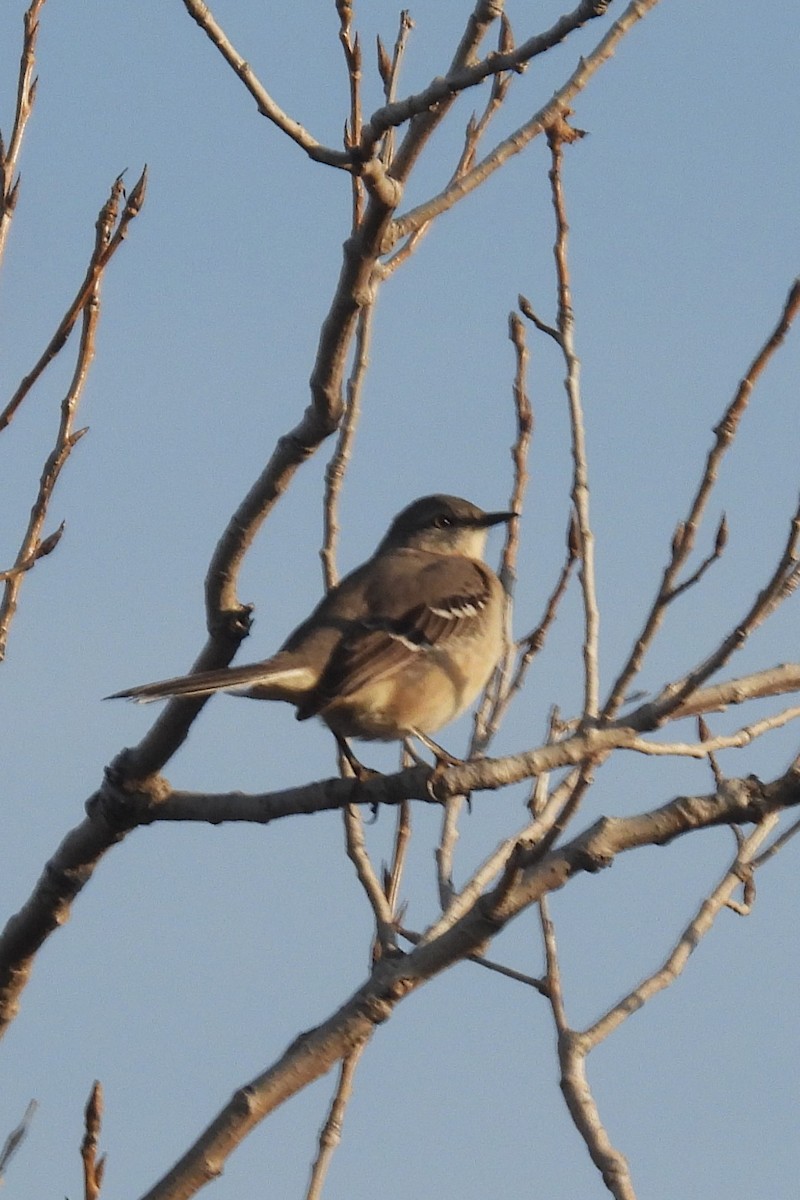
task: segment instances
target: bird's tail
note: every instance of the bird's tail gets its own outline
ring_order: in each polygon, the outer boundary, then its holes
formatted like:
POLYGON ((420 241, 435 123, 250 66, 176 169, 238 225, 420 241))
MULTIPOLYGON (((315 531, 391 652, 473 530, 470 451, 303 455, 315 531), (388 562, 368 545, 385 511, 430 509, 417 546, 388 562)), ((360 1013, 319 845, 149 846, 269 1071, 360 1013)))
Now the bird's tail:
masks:
POLYGON ((288 664, 279 653, 271 659, 262 662, 207 671, 137 686, 108 695, 105 699, 129 699, 144 703, 175 697, 201 697, 220 691, 240 691, 254 698, 280 700, 296 703, 315 682, 306 668, 288 664))

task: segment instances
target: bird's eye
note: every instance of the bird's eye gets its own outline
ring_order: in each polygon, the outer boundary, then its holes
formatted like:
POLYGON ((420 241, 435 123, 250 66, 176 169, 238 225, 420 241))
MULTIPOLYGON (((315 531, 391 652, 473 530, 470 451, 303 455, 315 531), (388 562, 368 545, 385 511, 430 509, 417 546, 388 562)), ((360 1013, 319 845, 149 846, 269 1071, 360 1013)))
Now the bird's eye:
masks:
POLYGON ((445 514, 439 514, 434 519, 434 527, 441 529, 451 527, 453 524, 453 519, 449 516, 445 514))

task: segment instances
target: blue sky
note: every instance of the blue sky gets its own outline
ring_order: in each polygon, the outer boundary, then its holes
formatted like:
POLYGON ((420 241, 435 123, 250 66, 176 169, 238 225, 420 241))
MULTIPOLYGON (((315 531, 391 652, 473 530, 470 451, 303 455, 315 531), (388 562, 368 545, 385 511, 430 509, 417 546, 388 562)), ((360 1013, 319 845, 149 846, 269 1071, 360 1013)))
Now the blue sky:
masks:
MULTIPOLYGON (((22 155, 22 190, 0 283, 1 402, 38 357, 84 272, 96 215, 116 174, 150 166, 148 202, 105 279, 97 355, 78 422, 90 426, 59 481, 47 529, 67 520, 64 541, 26 580, 3 669, 2 913, 16 911, 115 753, 144 735, 154 710, 99 702, 111 690, 186 670, 203 641, 202 583, 210 554, 230 512, 308 400, 307 381, 350 224, 348 178, 310 162, 266 121, 177 0, 47 2, 41 21, 38 99, 22 155)), ((797 12, 790 2, 729 6, 662 0, 575 102, 574 123, 589 135, 567 151, 565 167, 577 349, 581 358, 602 616, 601 671, 608 688, 654 593, 676 521, 684 514, 718 420, 799 270, 797 12)), ((81 1110, 94 1077, 106 1086, 107 1195, 136 1197, 160 1177, 235 1089, 346 998, 366 973, 372 921, 344 852, 340 819, 331 814, 262 828, 149 827, 107 855, 66 926, 46 943, 3 1048, 0 1135, 14 1126, 32 1095, 41 1107, 5 1182, 10 1198, 80 1194, 81 1110)), ((500 509, 509 497, 513 362, 506 319, 520 291, 550 320, 555 310, 546 144, 540 139, 437 225, 380 296, 356 453, 342 494, 342 569, 368 556, 394 512, 414 496, 443 489, 500 509)), ((797 877, 793 844, 762 872, 751 918, 725 913, 680 980, 591 1057, 588 1073, 611 1138, 629 1158, 640 1198, 795 1196, 798 1172, 797 877)), ((403 1003, 366 1052, 325 1195, 331 1200, 380 1195, 601 1197, 605 1193, 559 1097, 549 1011, 536 994, 464 964, 403 1003)), ((724 466, 700 549, 709 549, 722 510, 732 530, 724 560, 672 610, 640 682, 651 689, 697 662, 746 609, 776 562, 797 499, 799 331, 770 365, 724 466)), ((623 858, 602 876, 580 879, 554 899, 570 1018, 587 1023, 659 963, 726 865, 733 838, 720 831, 623 858)), ((333 773, 332 739, 317 723, 296 724, 291 709, 219 697, 208 705, 167 773, 175 787, 264 792, 333 773)), ((278 11, 252 0, 219 0, 213 11, 279 102, 324 141, 338 143, 348 94, 333 3, 306 0, 278 11)), ((514 621, 518 635, 535 626, 561 563, 571 472, 562 365, 552 344, 530 330, 530 391, 537 418, 514 621)), ((240 660, 268 655, 318 596, 323 450, 299 474, 247 557, 239 594, 256 605, 256 624, 240 660)), ((246 1140, 209 1196, 301 1196, 331 1088, 327 1078, 297 1097, 246 1140)), ((68 351, 1 437, 0 567, 14 557, 69 372, 68 351)), ((552 703, 571 715, 581 701, 579 602, 575 591, 496 744, 498 754, 538 743, 552 703)), ((583 819, 638 811, 711 784, 707 765, 626 759, 604 768, 583 819)), ((416 5, 400 91, 417 91, 446 68, 469 6, 451 0, 416 5)), ((597 21, 517 78, 489 146, 542 105, 609 23, 597 21)), ((459 879, 524 818, 522 791, 481 795, 460 830, 459 879)), ((417 811, 405 889, 409 924, 420 929, 435 915, 436 812, 417 811)), ((408 207, 442 186, 484 91, 463 97, 408 190, 408 207)), ((797 597, 738 654, 731 675, 797 658, 797 597)), ((23 5, 6 3, 0 16, 0 129, 10 129, 23 5)), ((777 775, 797 748, 792 728, 721 760, 729 773, 777 775)), ((529 913, 498 938, 492 954, 523 971, 541 971, 538 925, 529 913)), ((355 10, 364 45, 395 40, 397 9, 364 0, 355 10)), ((518 40, 551 24, 561 11, 552 3, 507 5, 518 40)), ((390 852, 393 818, 384 812, 367 836, 378 862, 390 852)), ((376 74, 366 53, 366 109, 381 102, 376 74)), ((457 753, 467 738, 466 720, 442 738, 457 753)), ((390 770, 395 751, 377 747, 369 759, 390 770)), ((740 714, 724 714, 713 728, 737 728, 740 714)))

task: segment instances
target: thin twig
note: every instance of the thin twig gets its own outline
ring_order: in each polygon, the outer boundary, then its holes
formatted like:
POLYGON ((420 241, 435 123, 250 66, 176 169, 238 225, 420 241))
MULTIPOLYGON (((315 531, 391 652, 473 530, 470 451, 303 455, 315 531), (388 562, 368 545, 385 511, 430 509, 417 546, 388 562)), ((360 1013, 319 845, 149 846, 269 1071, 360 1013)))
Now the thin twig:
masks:
POLYGON ((363 385, 368 367, 374 309, 374 304, 369 304, 360 311, 356 333, 356 344, 354 358, 347 384, 347 401, 335 448, 325 472, 325 486, 323 506, 323 522, 324 530, 323 545, 320 555, 322 560, 324 583, 327 591, 338 582, 338 570, 336 564, 336 552, 339 532, 338 515, 338 505, 341 488, 352 453, 355 435, 360 415, 363 385))
POLYGON ((348 804, 343 807, 347 854, 356 868, 357 876, 371 905, 375 917, 377 939, 382 952, 396 945, 393 913, 368 854, 364 840, 362 818, 356 805, 348 804))
MULTIPOLYGON (((398 179, 405 180, 432 133, 450 109, 459 94, 490 77, 523 70, 533 58, 550 50, 588 22, 605 14, 609 0, 582 0, 573 11, 559 18, 551 28, 504 52, 493 52, 478 60, 477 50, 487 31, 503 11, 503 3, 496 0, 477 0, 447 74, 434 79, 424 91, 391 105, 387 105, 372 115, 363 128, 361 153, 367 156, 389 127, 410 123, 394 161, 393 172, 398 179)), ((631 7, 643 9, 636 19, 658 0, 637 0, 631 7)))
POLYGON ((800 717, 800 706, 789 708, 780 713, 751 723, 728 735, 711 736, 697 743, 681 742, 670 743, 650 741, 642 738, 632 738, 624 749, 654 756, 690 757, 700 759, 708 757, 716 751, 724 749, 739 748, 750 744, 759 737, 770 731, 780 728, 800 717))
POLYGON ((95 1081, 85 1108, 85 1132, 81 1147, 81 1153, 84 1169, 84 1178, 85 1200, 99 1200, 106 1160, 105 1155, 97 1156, 103 1109, 103 1096, 102 1087, 99 1081, 95 1081))
MULTIPOLYGON (((713 751, 709 751, 708 756, 708 762, 716 788, 718 789, 724 784, 724 775, 719 764, 717 757, 713 751)), ((697 719, 698 735, 701 742, 708 742, 712 740, 712 734, 710 729, 703 716, 699 715, 697 719)))
MULTIPOLYGON (((488 958, 484 955, 476 952, 465 955, 465 960, 475 964, 495 973, 532 988, 544 996, 548 996, 548 986, 547 981, 516 970, 488 958)), ((401 927, 397 929, 398 934, 413 945, 419 945, 424 939, 422 935, 401 927)))
POLYGON ((601 1173, 604 1183, 616 1200, 636 1200, 627 1160, 612 1144, 602 1121, 586 1077, 584 1040, 569 1027, 566 1016, 557 951, 555 928, 550 916, 547 898, 543 897, 539 903, 540 920, 544 945, 549 999, 556 1029, 562 1093, 573 1121, 584 1141, 592 1161, 601 1173))
POLYGON ((187 12, 205 33, 241 81, 256 103, 259 112, 274 124, 310 156, 312 160, 345 170, 352 169, 352 155, 345 151, 336 151, 321 144, 303 126, 288 115, 274 100, 259 80, 249 63, 236 50, 206 3, 201 0, 183 0, 187 12))
POLYGON ((340 1142, 345 1111, 352 1095, 353 1081, 358 1064, 367 1044, 366 1039, 342 1058, 336 1087, 325 1122, 320 1132, 318 1142, 318 1154, 312 1166, 311 1175, 306 1194, 306 1200, 320 1200, 332 1157, 340 1142))
POLYGON ((574 513, 571 513, 567 540, 567 549, 566 556, 555 585, 545 605, 544 613, 537 626, 517 642, 517 647, 520 652, 516 669, 507 689, 499 711, 501 717, 524 685, 527 674, 535 656, 543 649, 547 635, 556 618, 560 604, 566 592, 578 554, 574 513))
MULTIPOLYGON (((340 21, 339 38, 344 54, 347 67, 350 92, 350 119, 345 128, 344 145, 350 155, 360 142, 362 123, 361 86, 362 70, 362 55, 358 34, 353 38, 351 34, 353 11, 351 0, 336 0, 336 6, 340 21)), ((351 181, 352 191, 352 226, 354 231, 360 224, 363 216, 364 194, 363 184, 357 174, 353 172, 351 181)))
MULTIPOLYGON (((403 9, 400 14, 399 26, 393 50, 392 57, 389 61, 379 37, 378 40, 378 50, 379 66, 384 86, 385 101, 389 105, 395 103, 400 72, 409 35, 414 26, 409 10, 403 9)), ((381 159, 387 167, 391 164, 394 153, 394 141, 395 129, 392 125, 385 133, 381 150, 381 159)))
MULTIPOLYGON (((126 237, 130 223, 138 214, 144 201, 147 181, 147 172, 146 168, 129 194, 115 231, 103 245, 97 242, 85 277, 77 293, 45 350, 29 374, 24 377, 11 399, 0 414, 0 432, 8 426, 20 405, 45 370, 63 347, 83 310, 90 301, 109 262, 126 237)), ((108 217, 112 212, 115 220, 119 198, 123 191, 122 176, 115 181, 111 195, 98 220, 98 227, 108 223, 108 217)))
POLYGON ((557 325, 566 368, 565 386, 569 405, 573 460, 572 501, 576 519, 581 565, 579 571, 584 610, 583 658, 584 662, 584 719, 596 718, 599 706, 599 612, 597 603, 594 558, 594 535, 591 527, 589 481, 583 412, 580 389, 580 363, 574 348, 574 323, 568 262, 568 227, 562 178, 563 145, 573 142, 582 136, 581 132, 573 130, 567 123, 568 110, 546 131, 552 159, 549 175, 556 224, 556 236, 554 250, 558 291, 558 312, 557 325))
POLYGON ((713 891, 702 903, 662 965, 582 1033, 581 1037, 587 1053, 607 1038, 633 1013, 639 1010, 648 1000, 671 984, 680 975, 702 938, 708 933, 719 914, 727 905, 737 887, 742 883, 742 866, 756 867, 755 852, 777 823, 780 814, 774 813, 765 817, 757 827, 743 840, 735 859, 713 891))
POLYGON ((0 136, 0 263, 3 258, 11 223, 18 198, 20 178, 17 172, 17 165, 26 127, 34 105, 38 81, 34 77, 36 43, 39 30, 39 14, 46 0, 33 0, 23 17, 23 43, 18 76, 16 104, 11 136, 7 149, 0 136))
POLYGON ((678 577, 694 547, 697 533, 719 473, 721 461, 735 438, 754 387, 774 353, 781 345, 800 309, 800 278, 792 284, 777 324, 752 361, 724 414, 715 428, 715 441, 707 456, 705 467, 686 518, 679 525, 673 539, 671 555, 663 574, 659 589, 629 656, 613 685, 603 708, 603 719, 609 719, 616 715, 626 696, 663 621, 669 599, 675 597, 678 577))
POLYGON ((782 555, 771 576, 743 617, 706 658, 684 676, 668 684, 650 703, 640 706, 624 720, 644 718, 648 723, 656 712, 659 723, 680 708, 684 702, 689 701, 694 691, 725 664, 735 652, 741 648, 752 634, 796 589, 800 583, 800 499, 790 522, 787 538, 782 555))
MULTIPOLYGON (((510 158, 523 150, 533 139, 546 131, 572 101, 586 86, 591 78, 613 55, 620 41, 660 0, 631 0, 630 4, 593 50, 581 59, 567 81, 535 115, 501 142, 474 167, 435 196, 412 209, 394 221, 386 245, 387 251, 418 229, 455 205, 478 187, 510 158)), ((530 43, 525 43, 509 56, 489 57, 496 71, 510 69, 520 61, 530 43)), ((373 117, 365 128, 364 136, 372 132, 373 117)), ((600 13, 599 9, 589 15, 597 17, 600 13)), ((586 4, 578 7, 586 11, 586 4)), ((396 158, 395 169, 399 166, 396 158)))
POLYGON ((759 855, 752 860, 752 866, 754 870, 758 869, 771 858, 775 856, 790 840, 800 832, 800 818, 791 824, 788 828, 777 837, 773 843, 769 846, 759 855))
POLYGON ((0 1184, 2 1184, 4 1174, 9 1163, 28 1133, 31 1122, 38 1106, 37 1101, 32 1099, 28 1104, 21 1121, 7 1136, 0 1152, 0 1184))
POLYGON ((31 570, 40 559, 47 556, 55 549, 65 530, 65 524, 63 520, 55 531, 40 541, 33 551, 25 558, 17 562, 15 566, 5 571, 0 571, 0 583, 6 582, 18 575, 31 570))
MULTIPOLYGON (((0 606, 0 660, 4 659, 10 626, 17 608, 18 598, 25 573, 36 561, 54 548, 61 536, 58 530, 42 540, 41 535, 56 482, 72 450, 87 430, 74 430, 75 417, 95 351, 95 339, 100 310, 99 290, 103 272, 111 256, 109 252, 112 244, 121 245, 123 229, 138 212, 143 196, 143 175, 117 223, 118 208, 123 194, 122 180, 118 178, 113 186, 108 200, 101 210, 96 225, 95 247, 84 284, 70 312, 74 311, 74 321, 82 313, 82 328, 75 366, 69 389, 61 404, 59 425, 54 446, 43 468, 37 494, 14 566, 5 576, 5 586, 0 606), (87 291, 87 280, 92 281, 87 291)), ((57 334, 26 382, 31 386, 62 347, 72 327, 68 315, 60 326, 63 336, 57 334)), ((28 389, 21 386, 6 412, 9 420, 28 389)))
MULTIPOLYGON (((487 687, 476 712, 468 757, 484 754, 498 728, 505 709, 513 655, 511 598, 513 591, 519 545, 519 520, 512 520, 508 526, 499 572, 506 594, 506 649, 498 671, 487 687)), ((509 336, 515 351, 515 373, 512 391, 516 416, 516 436, 512 448, 513 480, 510 510, 521 517, 529 478, 527 464, 533 430, 533 413, 527 389, 527 370, 529 357, 522 324, 513 312, 509 319, 509 336)), ((454 897, 453 868, 455 848, 458 838, 458 822, 467 796, 452 796, 446 802, 439 845, 436 851, 437 879, 440 903, 443 912, 448 909, 454 897)))

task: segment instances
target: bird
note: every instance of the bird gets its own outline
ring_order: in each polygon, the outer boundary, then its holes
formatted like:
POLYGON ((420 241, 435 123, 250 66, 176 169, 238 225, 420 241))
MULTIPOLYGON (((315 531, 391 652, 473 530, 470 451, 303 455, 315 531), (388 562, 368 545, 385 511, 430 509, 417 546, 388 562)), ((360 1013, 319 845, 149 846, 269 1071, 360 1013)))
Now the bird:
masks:
POLYGON ((468 500, 437 493, 414 500, 395 517, 372 557, 332 587, 272 657, 253 663, 180 676, 119 691, 106 698, 147 702, 176 697, 199 697, 226 690, 254 699, 283 701, 294 705, 298 721, 317 716, 328 726, 357 775, 365 770, 349 747, 349 739, 407 742, 415 737, 436 754, 437 764, 452 759, 429 737, 462 713, 486 686, 501 656, 505 634, 505 593, 500 580, 483 559, 489 528, 517 517, 513 511, 486 512, 468 500))

